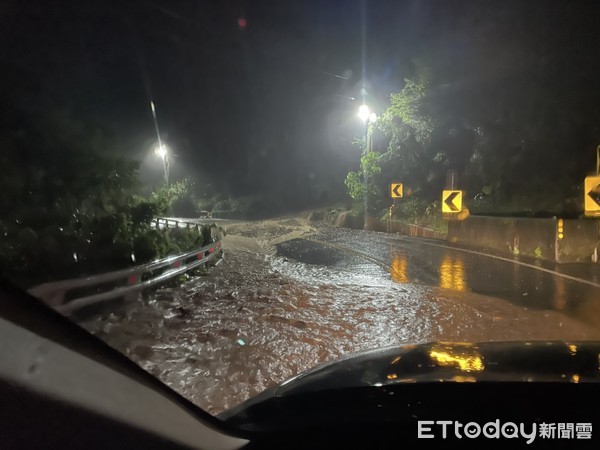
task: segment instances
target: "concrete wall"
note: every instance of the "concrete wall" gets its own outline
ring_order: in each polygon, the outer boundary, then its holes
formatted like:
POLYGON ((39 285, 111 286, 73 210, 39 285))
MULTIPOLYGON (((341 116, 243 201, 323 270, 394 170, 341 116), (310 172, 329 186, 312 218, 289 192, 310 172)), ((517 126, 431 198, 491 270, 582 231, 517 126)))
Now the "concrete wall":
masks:
POLYGON ((555 260, 556 218, 546 219, 512 218, 481 216, 471 216, 463 221, 449 221, 447 241, 497 251, 503 254, 516 256, 518 255, 550 260, 555 260))
POLYGON ((559 239, 559 219, 494 217, 486 216, 471 216, 463 221, 449 221, 447 241, 480 248, 493 250, 505 255, 523 256, 559 262, 591 262, 598 240, 598 220, 582 219, 562 220, 563 232, 559 239))
POLYGON ((336 211, 330 211, 325 218, 325 222, 330 225, 335 227, 339 227, 355 229, 362 229, 364 224, 364 217, 357 215, 351 211, 342 211, 338 210, 336 211))
MULTIPOLYGON (((563 263, 576 262, 597 262, 598 258, 596 247, 600 244, 599 233, 599 221, 595 219, 524 218, 481 216, 469 216, 464 221, 449 220, 447 236, 430 229, 393 220, 388 226, 375 217, 368 217, 366 229, 399 233, 415 237, 442 239, 467 246, 487 250, 507 256, 522 256, 563 263), (562 228, 562 237, 558 234, 562 228)), ((338 211, 325 217, 325 221, 333 226, 357 229, 363 229, 364 218, 350 211, 338 211)))
POLYGON ((589 262, 595 259, 596 247, 599 242, 599 224, 598 220, 592 219, 585 219, 569 220, 565 219, 563 222, 563 238, 557 240, 558 245, 557 250, 557 262, 589 262))
POLYGON ((385 225, 381 223, 381 221, 379 217, 372 216, 368 216, 364 225, 364 229, 374 231, 378 231, 382 232, 386 231, 386 229, 385 225))
MULTIPOLYGON (((352 211, 339 211, 331 212, 324 217, 325 222, 331 226, 338 227, 356 229, 364 229, 374 231, 399 233, 415 237, 420 237, 440 239, 446 239, 445 233, 439 233, 434 230, 415 225, 397 221, 392 221, 389 228, 387 223, 383 224, 378 217, 372 216, 368 216, 366 224, 364 222, 364 217, 352 211)), ((308 220, 319 220, 320 215, 314 215, 312 211, 308 216, 308 220)))
POLYGON ((389 228, 389 232, 395 233, 399 233, 407 235, 414 237, 420 237, 438 239, 445 239, 446 235, 431 229, 412 224, 409 224, 393 220, 390 224, 389 228))

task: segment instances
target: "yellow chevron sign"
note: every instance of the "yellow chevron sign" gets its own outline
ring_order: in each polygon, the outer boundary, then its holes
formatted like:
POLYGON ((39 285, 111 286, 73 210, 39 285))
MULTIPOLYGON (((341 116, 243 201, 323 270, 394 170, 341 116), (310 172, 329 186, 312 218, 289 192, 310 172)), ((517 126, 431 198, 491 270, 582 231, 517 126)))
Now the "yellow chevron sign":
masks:
POLYGON ((390 192, 391 198, 402 198, 403 196, 403 184, 401 183, 391 183, 390 186, 390 192))
POLYGON ((584 198, 585 214, 595 216, 600 215, 600 176, 589 176, 585 178, 584 187, 584 198))
POLYGON ((442 197, 442 213, 459 213, 462 209, 462 191, 458 190, 444 190, 442 197))

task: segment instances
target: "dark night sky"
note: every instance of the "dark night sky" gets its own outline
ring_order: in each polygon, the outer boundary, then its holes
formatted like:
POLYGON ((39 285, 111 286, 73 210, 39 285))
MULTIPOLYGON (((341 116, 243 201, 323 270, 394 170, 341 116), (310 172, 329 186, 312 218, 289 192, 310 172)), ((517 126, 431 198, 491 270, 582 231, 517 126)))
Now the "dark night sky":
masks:
MULTIPOLYGON (((361 0, 324 0, 280 1, 273 0, 85 1, 12 0, 0 5, 1 53, 5 91, 11 92, 13 83, 21 86, 11 98, 28 109, 64 108, 78 116, 102 125, 114 134, 120 151, 142 160, 142 175, 158 175, 159 166, 149 156, 155 136, 149 105, 150 97, 156 102, 161 131, 176 155, 172 167, 175 175, 193 174, 200 180, 210 180, 232 193, 257 192, 304 192, 308 186, 342 192, 344 172, 357 165, 359 152, 350 142, 361 135, 361 125, 354 115, 360 103, 344 97, 361 97, 361 0)), ((367 38, 366 79, 369 103, 379 110, 385 109, 389 94, 401 90, 404 78, 413 74, 412 62, 425 50, 448 63, 445 70, 460 72, 461 65, 477 52, 479 38, 497 39, 497 52, 477 56, 480 70, 473 77, 502 77, 504 54, 519 48, 518 40, 523 38, 524 52, 532 51, 534 59, 554 50, 548 42, 563 45, 562 54, 572 55, 565 68, 597 62, 597 9, 592 2, 432 2, 410 1, 367 1, 367 38)), ((463 76, 465 83, 476 82, 463 76)))

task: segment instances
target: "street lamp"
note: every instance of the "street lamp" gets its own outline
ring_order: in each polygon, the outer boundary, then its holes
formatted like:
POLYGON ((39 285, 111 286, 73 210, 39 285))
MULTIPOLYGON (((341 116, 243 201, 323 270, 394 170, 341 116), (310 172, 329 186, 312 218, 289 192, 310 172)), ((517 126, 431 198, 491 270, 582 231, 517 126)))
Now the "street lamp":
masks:
POLYGON ((169 186, 169 167, 168 148, 164 143, 160 142, 158 146, 155 148, 154 152, 157 157, 162 160, 164 172, 165 185, 169 186))
MULTIPOLYGON (((372 130, 369 125, 373 124, 377 119, 377 115, 373 112, 372 113, 367 105, 364 104, 360 106, 357 114, 360 119, 365 125, 364 135, 365 147, 363 154, 366 157, 372 149, 372 130)), ((364 183, 363 189, 364 193, 364 227, 366 228, 368 220, 368 174, 365 166, 363 169, 364 183)))
POLYGON ((359 107, 358 112, 358 116, 361 120, 364 123, 368 123, 368 121, 370 114, 370 110, 368 106, 364 104, 359 107))

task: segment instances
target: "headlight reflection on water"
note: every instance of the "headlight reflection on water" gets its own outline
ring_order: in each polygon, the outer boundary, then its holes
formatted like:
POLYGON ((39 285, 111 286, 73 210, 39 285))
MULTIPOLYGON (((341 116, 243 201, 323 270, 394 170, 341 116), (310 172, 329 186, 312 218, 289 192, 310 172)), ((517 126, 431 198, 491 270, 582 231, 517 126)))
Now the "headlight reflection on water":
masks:
POLYGON ((459 256, 453 257, 445 255, 441 262, 439 269, 439 284, 441 288, 459 291, 464 291, 468 290, 468 287, 464 262, 459 256))

